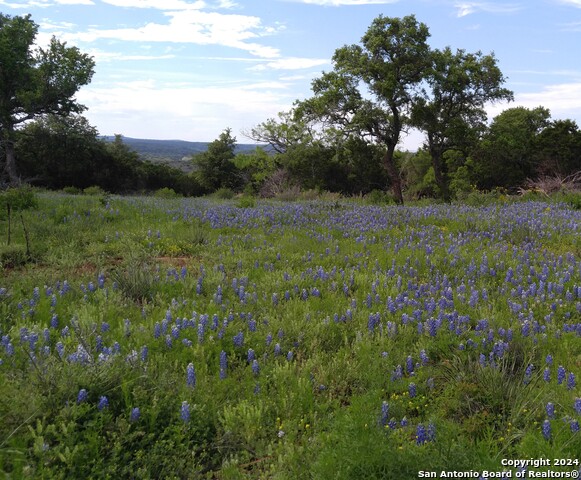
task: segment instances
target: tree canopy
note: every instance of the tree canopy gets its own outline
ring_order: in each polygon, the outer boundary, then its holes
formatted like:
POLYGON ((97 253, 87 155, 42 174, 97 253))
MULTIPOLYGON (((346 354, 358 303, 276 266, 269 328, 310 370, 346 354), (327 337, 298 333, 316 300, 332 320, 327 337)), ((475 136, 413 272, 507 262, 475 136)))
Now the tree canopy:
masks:
POLYGON ((64 115, 81 112, 86 108, 79 104, 74 97, 80 87, 89 83, 94 72, 95 63, 91 56, 82 53, 75 47, 68 47, 53 37, 47 48, 35 47, 34 42, 38 32, 38 25, 32 21, 30 15, 11 17, 0 13, 0 142, 4 148, 5 156, 5 171, 11 184, 20 183, 14 148, 15 132, 17 126, 43 115, 64 115))

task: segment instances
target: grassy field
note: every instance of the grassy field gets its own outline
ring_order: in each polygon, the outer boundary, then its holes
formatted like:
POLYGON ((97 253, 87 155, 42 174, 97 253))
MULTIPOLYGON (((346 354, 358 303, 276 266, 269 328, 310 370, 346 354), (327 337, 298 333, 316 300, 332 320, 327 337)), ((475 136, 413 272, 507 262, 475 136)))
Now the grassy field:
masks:
POLYGON ((559 202, 501 202, 479 207, 461 205, 377 206, 341 200, 335 202, 257 203, 253 208, 239 208, 234 200, 127 198, 39 194, 39 207, 12 222, 12 245, 6 246, 7 217, 0 217, 0 335, 0 472, 7 478, 79 479, 242 478, 308 479, 415 479, 446 471, 464 472, 471 478, 493 478, 491 472, 511 471, 504 478, 518 478, 517 460, 546 458, 563 466, 526 466, 526 478, 549 471, 576 478, 581 452, 581 212, 559 202), (32 259, 25 256, 23 224, 28 228, 32 259))

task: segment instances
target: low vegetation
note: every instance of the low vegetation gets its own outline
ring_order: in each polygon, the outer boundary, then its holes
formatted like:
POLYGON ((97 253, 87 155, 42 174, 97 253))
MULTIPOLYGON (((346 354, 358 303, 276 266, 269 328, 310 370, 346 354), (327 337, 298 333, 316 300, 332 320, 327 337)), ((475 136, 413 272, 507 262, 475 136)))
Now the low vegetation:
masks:
MULTIPOLYGON (((378 205, 365 199, 305 200, 288 203, 257 200, 241 209, 240 200, 190 199, 163 195, 148 198, 40 193, 38 205, 27 213, 31 253, 16 264, 5 260, 15 252, 3 245, 0 290, 0 471, 9 478, 335 478, 417 478, 420 470, 502 471, 501 459, 564 458, 577 462, 566 468, 579 470, 581 405, 579 340, 581 321, 581 213, 559 199, 487 197, 478 205, 378 205)), ((25 249, 20 223, 15 225, 10 249, 25 249)), ((0 228, 7 228, 7 215, 0 213, 0 228)))

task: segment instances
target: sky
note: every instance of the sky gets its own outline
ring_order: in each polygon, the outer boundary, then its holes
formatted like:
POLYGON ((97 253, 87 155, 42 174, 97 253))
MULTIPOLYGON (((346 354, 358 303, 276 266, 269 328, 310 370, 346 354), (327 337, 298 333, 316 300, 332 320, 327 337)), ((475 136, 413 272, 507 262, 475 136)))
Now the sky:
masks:
MULTIPOLYGON (((295 100, 309 98, 312 80, 332 68, 331 59, 336 48, 358 43, 375 17, 402 17, 412 14, 430 28, 429 44, 434 48, 464 49, 468 52, 494 53, 506 80, 505 86, 515 93, 515 102, 490 106, 488 110, 490 119, 508 107, 548 107, 553 119, 573 119, 581 127, 581 0, 513 0, 509 1, 421 0, 0 0, 0 12, 11 16, 30 14, 39 27, 37 45, 44 46, 53 35, 95 58, 96 66, 93 81, 78 92, 77 99, 89 109, 84 114, 102 135, 121 134, 128 137, 198 141, 213 141, 225 128, 231 128, 239 143, 252 143, 244 134, 260 123, 290 109, 295 100)), ((401 148, 414 149, 422 144, 421 134, 412 131, 401 143, 401 148)))

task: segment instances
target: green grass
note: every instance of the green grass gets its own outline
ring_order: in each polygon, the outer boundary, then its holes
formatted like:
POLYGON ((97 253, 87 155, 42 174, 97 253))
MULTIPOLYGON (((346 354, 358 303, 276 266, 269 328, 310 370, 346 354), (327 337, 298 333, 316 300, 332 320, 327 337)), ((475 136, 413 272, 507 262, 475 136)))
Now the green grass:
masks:
MULTIPOLYGON (((581 414, 574 401, 581 396, 581 308, 580 213, 567 203, 506 201, 480 206, 458 205, 378 206, 346 201, 274 202, 169 198, 79 196, 42 193, 38 209, 26 212, 31 242, 31 257, 23 256, 24 236, 15 223, 10 248, 1 245, 0 314, 0 471, 8 478, 152 478, 286 479, 417 478, 420 471, 467 470, 501 471, 501 459, 553 457, 580 459, 581 433, 572 431, 581 414), (420 428, 435 429, 435 437, 421 444, 417 437, 420 428), (195 367, 195 387, 186 382, 189 363, 195 367), (180 417, 184 401, 189 407, 189 421, 180 417), (551 435, 545 439, 541 427, 548 419, 551 435), (548 418, 546 404, 554 403, 555 418, 548 418), (227 353, 227 369, 221 372, 221 352, 227 353), (86 389, 88 399, 78 403, 79 390, 86 389), (254 373, 249 348, 260 370, 254 373), (137 406, 141 414, 137 420, 130 415, 137 406), (382 421, 383 402, 390 412, 382 421), (97 408, 104 395, 109 406, 97 408), (560 365, 566 378, 558 381, 560 365)), ((6 220, 0 217, 0 231, 6 231, 6 220)))

